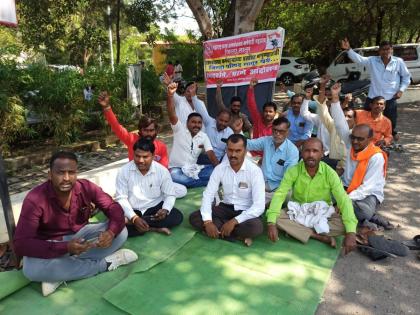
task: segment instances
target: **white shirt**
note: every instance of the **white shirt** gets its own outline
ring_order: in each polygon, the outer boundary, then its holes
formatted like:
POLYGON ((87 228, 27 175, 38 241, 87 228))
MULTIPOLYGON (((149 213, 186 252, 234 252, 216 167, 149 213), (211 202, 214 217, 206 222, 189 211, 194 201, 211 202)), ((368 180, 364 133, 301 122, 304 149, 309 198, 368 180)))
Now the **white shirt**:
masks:
POLYGON ((301 106, 300 113, 302 117, 306 120, 310 122, 318 128, 317 134, 317 138, 319 138, 323 144, 324 150, 324 154, 328 156, 330 149, 330 135, 326 127, 322 122, 318 114, 314 114, 309 111, 309 100, 305 99, 304 100, 301 106))
POLYGON ((209 115, 207 110, 203 102, 196 96, 193 97, 193 102, 197 112, 202 116, 207 136, 209 137, 212 146, 216 157, 220 160, 224 156, 226 148, 226 143, 220 140, 226 139, 233 134, 233 130, 229 127, 227 127, 220 131, 217 128, 217 123, 215 119, 209 115))
POLYGON ((196 164, 198 157, 202 151, 203 148, 205 152, 213 150, 211 143, 208 137, 204 132, 200 131, 193 137, 192 137, 190 132, 184 124, 183 125, 179 119, 175 125, 171 125, 174 134, 173 139, 173 144, 172 149, 170 153, 169 160, 169 168, 178 167, 182 167, 188 165, 196 164))
POLYGON ((231 167, 229 161, 224 161, 216 167, 211 175, 207 186, 203 194, 202 206, 200 210, 203 221, 212 220, 212 203, 221 183, 224 194, 223 203, 234 205, 235 211, 244 211, 234 218, 240 223, 247 220, 259 217, 264 212, 265 206, 265 184, 263 174, 260 168, 246 157, 240 169, 237 173, 231 167))
POLYGON ((187 100, 185 96, 181 96, 176 93, 174 93, 173 97, 176 114, 179 120, 185 125, 186 125, 189 114, 190 114, 196 111, 192 108, 190 104, 187 100))
POLYGON ((143 214, 150 208, 155 206, 163 201, 162 208, 171 211, 174 205, 176 199, 174 186, 169 171, 163 166, 157 162, 153 161, 148 172, 144 175, 139 171, 134 161, 130 161, 119 170, 116 180, 116 201, 120 204, 124 211, 126 218, 131 219, 136 215, 133 209, 139 210, 143 214))
POLYGON ((182 75, 183 69, 181 64, 177 64, 176 66, 175 64, 174 71, 174 79, 178 79, 182 78, 182 75))
MULTIPOLYGON (((384 199, 384 192, 383 192, 385 184, 384 169, 384 165, 385 161, 383 157, 382 153, 376 153, 370 158, 364 178, 360 186, 349 194, 350 199, 355 200, 361 200, 370 195, 374 195, 381 203, 384 199)), ((344 172, 342 178, 344 186, 348 187, 350 184, 357 166, 359 163, 351 158, 351 145, 350 136, 351 132, 339 102, 331 103, 331 115, 335 123, 337 132, 346 145, 347 153, 344 172)))

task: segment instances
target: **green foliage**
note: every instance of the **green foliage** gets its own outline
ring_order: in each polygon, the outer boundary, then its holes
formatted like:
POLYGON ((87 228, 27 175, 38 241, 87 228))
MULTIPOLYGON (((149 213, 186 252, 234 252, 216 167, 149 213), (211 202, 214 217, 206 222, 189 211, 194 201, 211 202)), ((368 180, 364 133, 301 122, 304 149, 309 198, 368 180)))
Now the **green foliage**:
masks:
POLYGON ((141 79, 142 77, 141 85, 143 105, 144 108, 143 111, 146 112, 148 107, 149 108, 154 105, 163 98, 163 87, 155 70, 153 66, 150 66, 142 70, 141 79))

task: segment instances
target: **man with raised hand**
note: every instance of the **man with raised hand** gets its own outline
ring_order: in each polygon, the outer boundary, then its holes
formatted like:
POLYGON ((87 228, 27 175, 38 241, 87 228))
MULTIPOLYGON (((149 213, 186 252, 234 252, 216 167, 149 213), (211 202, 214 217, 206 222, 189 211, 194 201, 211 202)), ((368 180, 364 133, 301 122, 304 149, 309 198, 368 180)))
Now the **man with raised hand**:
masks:
POLYGON ((342 176, 343 183, 353 203, 355 213, 361 225, 375 228, 379 225, 387 229, 393 229, 394 226, 387 220, 377 213, 378 205, 384 201, 384 190, 387 165, 387 155, 372 141, 374 133, 370 126, 365 124, 357 125, 350 130, 343 112, 340 105, 339 96, 341 86, 338 84, 331 89, 332 94, 331 113, 335 123, 337 131, 347 148, 347 154, 344 172, 342 176))
POLYGON ((341 43, 341 48, 347 51, 348 57, 354 61, 367 67, 369 71, 371 82, 367 99, 365 105, 365 109, 369 110, 369 104, 376 96, 382 96, 386 101, 384 115, 389 118, 392 124, 392 134, 394 137, 397 133, 396 129, 397 121, 397 101, 403 94, 409 85, 411 76, 403 59, 393 56, 393 50, 392 43, 388 41, 381 42, 379 46, 378 56, 363 57, 352 49, 346 37, 341 43))
POLYGON ((127 249, 119 249, 127 239, 127 231, 124 224, 124 214, 121 206, 99 187, 90 181, 83 179, 77 180, 77 158, 75 154, 70 152, 60 151, 51 157, 48 181, 32 189, 24 199, 21 212, 14 237, 14 246, 17 254, 23 257, 23 274, 32 281, 42 282, 42 294, 47 296, 54 292, 63 282, 91 277, 99 273, 113 270, 122 265, 128 264, 138 259, 137 253, 127 249), (108 218, 106 222, 93 224, 89 224, 89 220, 96 208, 101 209, 108 218))
POLYGON ((150 231, 171 235, 170 228, 174 227, 182 223, 183 217, 182 213, 174 207, 176 198, 174 185, 169 172, 165 167, 154 161, 154 154, 155 148, 152 141, 145 139, 140 139, 133 145, 134 156, 134 160, 125 165, 119 170, 116 181, 116 199, 123 209, 126 217, 131 224, 127 224, 128 236, 142 235, 150 231))
MULTIPOLYGON (((267 211, 268 233, 269 239, 275 243, 278 239, 278 229, 285 231, 287 234, 297 239, 303 243, 307 243, 310 237, 327 244, 332 247, 336 247, 336 241, 334 237, 345 234, 343 245, 346 254, 356 248, 356 236, 357 220, 355 216, 352 204, 342 185, 339 177, 337 173, 325 163, 321 161, 323 154, 322 142, 316 138, 310 138, 303 143, 302 148, 302 161, 287 171, 279 187, 275 192, 269 208, 267 211), (332 204, 331 194, 337 203, 340 214, 334 212, 328 217, 327 222, 329 232, 321 234, 317 232, 312 228, 291 220, 291 216, 287 213, 287 209, 282 209, 282 206, 290 190, 292 190, 291 201, 295 202, 300 206, 304 208, 306 204, 323 201, 330 207, 332 204)), ((309 221, 314 221, 314 216, 309 220, 302 218, 304 222, 309 221)), ((307 212, 302 215, 308 215, 307 212)))
MULTIPOLYGON (((233 96, 230 101, 230 109, 231 116, 229 124, 230 128, 232 129, 234 133, 242 133, 240 132, 248 133, 249 137, 252 138, 252 125, 249 120, 246 114, 241 112, 242 99, 238 96, 233 96)), ((227 109, 223 101, 222 93, 222 89, 223 81, 218 79, 216 90, 216 104, 219 112, 220 111, 227 109)))
POLYGON ((205 191, 204 190, 201 209, 195 212, 190 215, 190 224, 198 230, 203 231, 209 237, 215 239, 219 238, 239 240, 244 242, 246 246, 252 245, 252 239, 259 235, 263 232, 263 225, 260 216, 264 211, 264 180, 262 172, 258 166, 246 157, 247 140, 243 135, 237 134, 232 134, 227 141, 227 153, 228 161, 224 161, 215 168, 211 176, 205 191), (216 205, 212 204, 221 184, 223 191, 223 201, 216 205))
POLYGON ((185 126, 178 118, 175 109, 173 96, 177 88, 177 83, 170 83, 167 88, 167 106, 169 118, 174 135, 173 140, 173 144, 169 159, 169 168, 173 181, 189 188, 195 187, 206 186, 212 172, 214 168, 219 162, 213 150, 210 140, 206 134, 201 131, 202 127, 202 117, 199 113, 193 112, 188 117, 185 126), (209 165, 197 165, 197 160, 203 149, 212 164, 209 165))

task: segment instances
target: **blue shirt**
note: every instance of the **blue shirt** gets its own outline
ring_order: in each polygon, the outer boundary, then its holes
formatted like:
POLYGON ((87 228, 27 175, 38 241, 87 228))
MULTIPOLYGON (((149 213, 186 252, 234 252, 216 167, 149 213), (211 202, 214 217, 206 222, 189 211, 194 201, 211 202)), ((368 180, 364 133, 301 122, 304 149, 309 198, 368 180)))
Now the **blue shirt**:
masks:
POLYGON ((209 115, 204 103, 195 96, 193 99, 193 103, 195 107, 196 112, 202 116, 204 125, 205 127, 205 131, 210 140, 214 152, 216 156, 219 160, 224 156, 226 148, 226 143, 221 141, 223 139, 227 139, 232 133, 233 135, 233 130, 229 127, 226 128, 220 131, 219 132, 217 128, 217 124, 216 120, 209 115))
POLYGON ((286 139, 277 149, 275 148, 272 136, 263 137, 247 141, 247 149, 251 151, 263 151, 263 157, 262 168, 265 180, 268 184, 271 191, 275 190, 279 186, 284 174, 288 168, 297 164, 299 159, 299 152, 297 148, 290 140, 286 139))
POLYGON ((383 96, 386 100, 390 100, 398 91, 404 92, 410 83, 410 74, 403 60, 400 58, 392 56, 390 61, 385 68, 385 66, 380 56, 363 57, 351 49, 348 52, 348 57, 355 62, 367 66, 370 74, 371 83, 368 95, 369 98, 373 98, 377 96, 383 96))
POLYGON ((305 140, 311 137, 312 130, 314 125, 310 122, 304 119, 300 114, 297 116, 294 115, 292 110, 290 108, 287 113, 287 119, 289 120, 290 124, 289 134, 288 139, 294 142, 301 140, 305 140))

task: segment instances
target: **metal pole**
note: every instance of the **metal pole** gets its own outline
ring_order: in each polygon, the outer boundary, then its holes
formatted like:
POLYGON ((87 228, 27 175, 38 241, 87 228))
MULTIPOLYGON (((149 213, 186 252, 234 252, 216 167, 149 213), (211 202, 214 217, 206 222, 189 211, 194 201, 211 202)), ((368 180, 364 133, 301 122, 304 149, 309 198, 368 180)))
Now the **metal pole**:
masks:
POLYGON ((111 65, 112 72, 114 72, 114 59, 113 52, 112 35, 112 31, 111 14, 111 9, 110 5, 107 6, 107 10, 109 25, 108 27, 109 35, 110 53, 111 65))
POLYGON ((9 245, 12 250, 12 261, 16 262, 16 266, 19 266, 19 262, 13 248, 13 237, 15 230, 16 225, 15 224, 13 212, 9 193, 8 188, 7 177, 2 156, 0 153, 0 195, 1 201, 0 208, 3 212, 9 239, 9 245))

